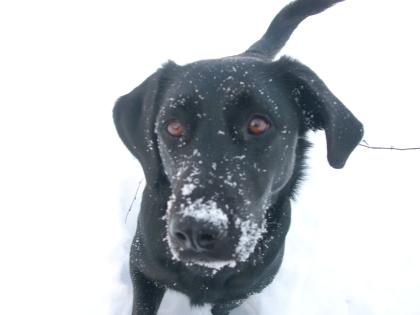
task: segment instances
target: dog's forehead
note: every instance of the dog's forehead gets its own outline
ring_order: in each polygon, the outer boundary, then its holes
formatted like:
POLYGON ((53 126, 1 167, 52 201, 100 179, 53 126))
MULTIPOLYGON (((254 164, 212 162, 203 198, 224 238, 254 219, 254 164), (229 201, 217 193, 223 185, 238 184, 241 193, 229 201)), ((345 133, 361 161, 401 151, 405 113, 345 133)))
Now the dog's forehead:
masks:
POLYGON ((224 80, 226 77, 231 76, 238 79, 242 78, 242 79, 246 80, 254 76, 258 76, 258 72, 262 69, 265 63, 258 59, 234 57, 229 57, 225 58, 212 60, 203 60, 188 64, 182 67, 183 69, 183 73, 186 78, 193 79, 200 81, 212 79, 213 80, 224 80))
POLYGON ((224 58, 224 59, 200 61, 179 67, 173 77, 172 83, 169 88, 169 95, 172 101, 172 106, 185 105, 186 99, 196 104, 210 102, 216 100, 225 100, 227 104, 232 103, 228 100, 234 100, 239 96, 245 94, 257 94, 264 95, 268 87, 267 84, 273 81, 264 72, 266 64, 260 61, 249 58, 224 58))

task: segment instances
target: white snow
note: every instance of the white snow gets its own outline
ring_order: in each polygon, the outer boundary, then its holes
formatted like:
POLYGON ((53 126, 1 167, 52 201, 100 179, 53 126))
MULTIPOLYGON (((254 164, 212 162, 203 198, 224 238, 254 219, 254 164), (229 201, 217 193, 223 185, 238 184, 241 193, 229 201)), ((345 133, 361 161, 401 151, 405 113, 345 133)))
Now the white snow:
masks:
POLYGON ((250 254, 254 251, 255 247, 265 231, 266 232, 265 221, 260 228, 256 223, 251 221, 250 219, 246 220, 242 220, 238 218, 235 222, 236 227, 241 229, 241 235, 238 244, 236 245, 235 252, 239 261, 245 261, 249 258, 250 254))
POLYGON ((203 266, 205 267, 213 270, 213 275, 215 274, 223 268, 227 266, 228 267, 233 268, 236 266, 237 262, 233 260, 229 260, 225 261, 195 261, 191 263, 191 264, 203 266))
POLYGON ((189 183, 190 184, 185 184, 182 188, 182 195, 184 196, 188 196, 193 192, 196 187, 196 185, 195 184, 189 183))
POLYGON ((206 222, 215 226, 221 229, 226 229, 228 225, 228 218, 226 214, 220 209, 215 201, 209 200, 205 202, 200 198, 182 207, 180 211, 184 217, 191 217, 199 221, 206 222))

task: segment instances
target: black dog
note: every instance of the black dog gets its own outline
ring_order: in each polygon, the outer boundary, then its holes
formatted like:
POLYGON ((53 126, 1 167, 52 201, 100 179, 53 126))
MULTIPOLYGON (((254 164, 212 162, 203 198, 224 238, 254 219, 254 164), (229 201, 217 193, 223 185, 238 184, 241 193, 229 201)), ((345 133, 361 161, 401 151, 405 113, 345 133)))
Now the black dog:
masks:
POLYGON ((284 57, 277 61, 272 60, 301 21, 309 16, 322 11, 341 0, 297 0, 284 8, 275 18, 263 37, 242 54, 215 60, 206 60, 180 66, 170 61, 131 92, 119 99, 114 109, 114 121, 121 139, 143 167, 147 183, 138 220, 138 228, 132 245, 130 264, 134 292, 133 315, 155 315, 165 291, 169 288, 185 293, 194 305, 211 304, 213 315, 226 315, 252 294, 260 291, 271 282, 282 262, 285 238, 290 222, 290 203, 303 170, 305 153, 309 146, 304 134, 309 130, 325 130, 327 140, 328 160, 332 167, 342 168, 349 155, 361 139, 363 133, 361 124, 328 89, 315 73, 297 61, 284 57))

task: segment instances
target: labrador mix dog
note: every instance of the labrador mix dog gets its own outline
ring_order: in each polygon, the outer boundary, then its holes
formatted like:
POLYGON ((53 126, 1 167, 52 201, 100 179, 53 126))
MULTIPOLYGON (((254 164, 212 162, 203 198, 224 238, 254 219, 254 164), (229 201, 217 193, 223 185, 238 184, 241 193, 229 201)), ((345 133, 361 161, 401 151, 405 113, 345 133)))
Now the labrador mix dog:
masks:
POLYGON ((311 69, 290 57, 274 58, 301 21, 343 0, 296 0, 285 7, 274 19, 263 37, 242 54, 214 60, 204 60, 181 66, 169 61, 131 92, 118 100, 114 109, 114 120, 119 136, 132 154, 141 162, 147 182, 143 195, 137 230, 131 247, 130 268, 134 292, 133 315, 156 315, 166 288, 185 293, 193 305, 211 304, 213 315, 226 315, 252 294, 259 292, 273 280, 282 262, 286 235, 289 229, 291 213, 290 201, 302 176, 305 163, 305 153, 310 145, 305 138, 306 131, 324 129, 326 136, 328 161, 333 168, 342 168, 350 154, 362 138, 363 129, 361 124, 311 69))

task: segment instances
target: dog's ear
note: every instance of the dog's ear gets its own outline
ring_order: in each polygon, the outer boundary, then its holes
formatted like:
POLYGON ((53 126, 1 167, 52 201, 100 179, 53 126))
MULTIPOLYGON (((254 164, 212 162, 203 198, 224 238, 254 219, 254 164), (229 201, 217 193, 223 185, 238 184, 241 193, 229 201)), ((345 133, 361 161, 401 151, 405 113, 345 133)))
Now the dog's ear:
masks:
POLYGON ((288 57, 282 57, 277 63, 280 68, 280 72, 282 76, 282 82, 287 88, 287 92, 291 97, 293 102, 297 103, 302 113, 303 125, 304 130, 312 129, 313 130, 324 129, 326 134, 328 160, 330 165, 335 168, 342 168, 350 154, 362 139, 363 133, 363 126, 356 118, 331 92, 319 77, 308 67, 288 57))
POLYGON ((156 136, 154 132, 156 115, 158 111, 158 97, 161 92, 162 76, 165 69, 159 69, 131 92, 119 98, 116 103, 113 110, 113 118, 118 133, 121 139, 131 153, 140 161, 148 184, 153 184, 161 178, 162 170, 160 158, 158 153, 156 136))

